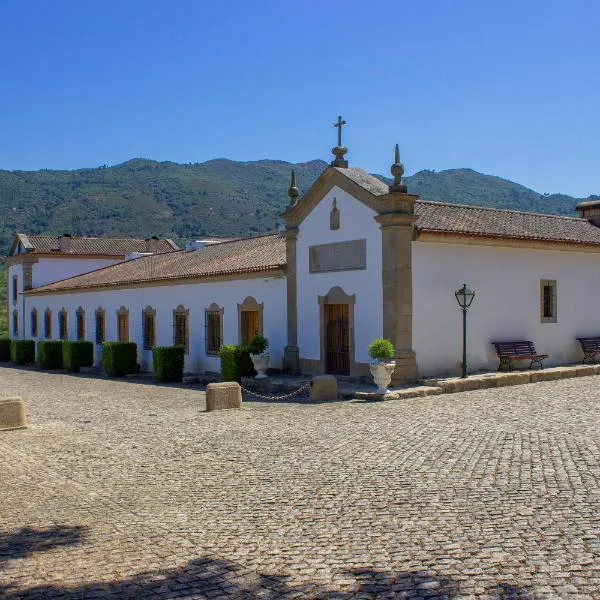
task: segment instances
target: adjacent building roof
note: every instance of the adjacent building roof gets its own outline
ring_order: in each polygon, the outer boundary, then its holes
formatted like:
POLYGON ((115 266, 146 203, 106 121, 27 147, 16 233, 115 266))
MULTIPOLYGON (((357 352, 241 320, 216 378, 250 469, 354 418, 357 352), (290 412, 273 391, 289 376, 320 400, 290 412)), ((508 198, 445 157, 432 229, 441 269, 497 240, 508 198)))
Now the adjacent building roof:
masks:
POLYGON ((153 252, 157 253, 172 252, 179 249, 175 243, 168 239, 151 238, 147 240, 134 238, 104 238, 61 236, 29 235, 18 233, 11 249, 11 254, 13 254, 19 242, 26 253, 45 254, 91 255, 114 256, 125 256, 133 252, 153 252))
POLYGON ((261 272, 270 272, 286 267, 285 240, 276 234, 210 245, 202 249, 189 252, 183 251, 140 257, 40 287, 27 292, 31 294, 136 284, 152 281, 163 281, 208 278, 217 276, 261 272))
POLYGON ((420 232, 500 238, 522 239, 590 245, 600 245, 600 228, 592 224, 586 219, 471 206, 423 201, 417 201, 415 209, 418 218, 416 225, 420 232))

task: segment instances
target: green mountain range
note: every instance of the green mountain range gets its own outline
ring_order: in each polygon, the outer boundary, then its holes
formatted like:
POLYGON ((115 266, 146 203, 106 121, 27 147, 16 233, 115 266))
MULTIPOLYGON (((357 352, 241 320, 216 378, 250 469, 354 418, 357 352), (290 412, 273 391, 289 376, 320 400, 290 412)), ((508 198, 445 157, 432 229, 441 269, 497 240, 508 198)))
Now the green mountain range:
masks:
MULTIPOLYGON (((172 238, 180 243, 194 237, 207 235, 230 236, 254 235, 275 230, 280 214, 288 204, 287 190, 292 167, 296 171, 301 192, 307 190, 327 164, 318 160, 293 165, 283 161, 267 160, 244 162, 216 159, 203 163, 183 164, 134 159, 115 166, 72 170, 0 171, 0 246, 7 250, 15 232, 59 234, 67 232, 74 235, 141 236, 159 235, 172 238)), ((574 216, 576 203, 582 199, 559 194, 543 195, 513 182, 467 169, 453 169, 439 172, 424 170, 406 178, 408 189, 424 199, 574 216)))

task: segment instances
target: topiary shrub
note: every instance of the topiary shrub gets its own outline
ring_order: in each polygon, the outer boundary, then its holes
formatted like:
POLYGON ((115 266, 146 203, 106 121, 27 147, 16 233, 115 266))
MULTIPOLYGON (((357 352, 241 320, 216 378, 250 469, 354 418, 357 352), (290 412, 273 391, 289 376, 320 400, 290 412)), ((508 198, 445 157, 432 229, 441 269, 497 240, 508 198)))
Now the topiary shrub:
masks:
POLYGON ((183 376, 185 357, 185 347, 182 345, 170 346, 154 347, 152 350, 154 376, 158 381, 165 382, 181 382, 183 376))
POLYGON ((37 363, 39 368, 46 369, 62 369, 63 367, 62 347, 63 341, 40 341, 37 345, 37 363))
POLYGON ((236 346, 235 354, 236 366, 237 372, 239 377, 255 374, 254 366, 250 357, 250 350, 249 345, 245 344, 236 346))
POLYGON ((236 362, 235 354, 237 346, 231 345, 226 345, 221 347, 220 351, 221 371, 221 381, 226 382, 232 382, 239 381, 236 362))
POLYGON ((250 354, 260 354, 265 352, 268 348, 269 344, 268 340, 264 337, 259 335, 255 335, 250 341, 248 345, 250 354))
POLYGON ((387 362, 393 359, 395 354, 395 350, 391 341, 386 339, 377 339, 370 344, 368 348, 368 354, 373 360, 377 360, 381 362, 387 362))
POLYGON ((0 362, 11 361, 11 340, 7 338, 2 338, 0 341, 0 362))
POLYGON ((133 374, 137 372, 137 345, 132 342, 104 342, 102 345, 102 366, 104 371, 107 375, 117 377, 129 374, 133 374))
POLYGON ((32 340, 12 340, 10 346, 10 357, 13 364, 18 365, 29 364, 35 362, 35 342, 32 340))
POLYGON ((79 372, 80 367, 87 367, 93 365, 94 348, 92 341, 65 341, 62 345, 62 357, 63 367, 72 372, 79 372))

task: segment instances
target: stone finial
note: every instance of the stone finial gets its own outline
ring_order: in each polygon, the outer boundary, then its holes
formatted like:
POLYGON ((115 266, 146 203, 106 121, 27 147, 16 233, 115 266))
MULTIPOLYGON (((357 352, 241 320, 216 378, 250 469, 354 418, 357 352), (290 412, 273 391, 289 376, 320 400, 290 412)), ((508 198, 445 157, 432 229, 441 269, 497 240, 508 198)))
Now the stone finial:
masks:
POLYGON ((407 189, 406 185, 402 184, 402 177, 404 173, 404 168, 400 160, 400 156, 399 147, 397 143, 395 146, 395 153, 394 162, 391 167, 391 173, 394 178, 393 184, 389 186, 389 193, 407 193, 407 189))
POLYGON ((295 171, 296 170, 292 169, 291 176, 291 182, 290 187, 288 191, 288 195, 290 199, 290 207, 296 204, 299 193, 299 188, 297 187, 295 171))
POLYGON ((331 163, 332 166, 343 168, 348 168, 348 161, 344 159, 344 156, 347 152, 347 148, 342 145, 342 126, 346 124, 346 120, 343 120, 341 116, 338 116, 338 121, 332 125, 338 129, 338 142, 337 146, 332 149, 332 153, 334 154, 335 158, 331 163))

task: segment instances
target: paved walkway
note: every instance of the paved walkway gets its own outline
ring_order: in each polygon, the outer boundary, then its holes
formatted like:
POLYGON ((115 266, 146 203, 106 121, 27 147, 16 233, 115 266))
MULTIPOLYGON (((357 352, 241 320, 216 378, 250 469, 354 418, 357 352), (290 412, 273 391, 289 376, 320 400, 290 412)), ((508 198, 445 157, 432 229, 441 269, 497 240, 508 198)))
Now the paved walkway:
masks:
POLYGON ((578 598, 600 599, 600 376, 383 403, 345 402, 318 405, 249 403, 243 411, 203 413, 203 396, 198 390, 0 368, 3 395, 20 394, 27 400, 30 428, 0 434, 0 599, 157 598, 578 598))

